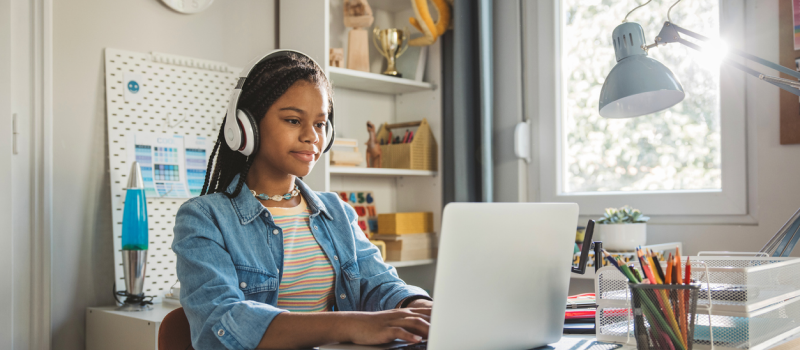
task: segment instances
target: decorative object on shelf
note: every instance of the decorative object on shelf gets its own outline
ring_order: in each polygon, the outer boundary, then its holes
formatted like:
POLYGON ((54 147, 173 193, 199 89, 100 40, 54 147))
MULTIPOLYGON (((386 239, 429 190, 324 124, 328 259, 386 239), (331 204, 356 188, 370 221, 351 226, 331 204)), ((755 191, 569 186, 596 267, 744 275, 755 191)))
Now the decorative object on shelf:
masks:
POLYGON ((427 0, 411 0, 415 16, 410 18, 409 21, 415 28, 422 32, 424 36, 413 39, 409 42, 409 45, 416 46, 427 46, 435 43, 438 37, 442 35, 445 31, 451 27, 450 21, 451 19, 451 7, 453 4, 453 0, 432 0, 438 13, 438 21, 434 23, 428 7, 427 0))
POLYGON ((126 291, 115 291, 114 295, 127 297, 117 310, 124 311, 138 311, 151 310, 152 298, 147 296, 143 293, 149 237, 147 206, 143 178, 138 162, 133 161, 129 176, 123 213, 121 238, 122 242, 122 256, 126 291))
POLYGON ((426 119, 416 122, 392 124, 384 124, 379 131, 377 135, 378 141, 381 145, 381 166, 384 168, 393 168, 438 171, 438 146, 428 123, 426 119), (416 127, 416 131, 409 131, 401 136, 392 134, 391 129, 407 128, 411 128, 416 127))
POLYGON ((213 2, 213 0, 194 0, 190 1, 182 0, 160 0, 164 5, 175 11, 179 13, 186 14, 193 14, 201 12, 208 8, 213 2))
POLYGON ((378 231, 378 216, 376 211, 374 193, 370 191, 339 191, 340 198, 352 206, 358 216, 358 225, 368 238, 378 231))
POLYGON ((385 261, 408 261, 430 259, 436 258, 436 237, 435 233, 414 233, 410 234, 395 235, 393 234, 382 234, 374 235, 373 238, 381 240, 385 242, 387 251, 385 261))
POLYGON ((374 20, 373 14, 370 6, 366 0, 345 0, 343 8, 344 10, 344 26, 352 28, 348 34, 348 39, 347 68, 360 71, 369 72, 369 62, 368 33, 364 28, 370 27, 374 20))
POLYGON ((433 212, 404 212, 402 213, 390 213, 378 215, 378 233, 384 235, 397 235, 423 233, 428 233, 433 232, 433 212))
POLYGON ((643 215, 638 209, 634 209, 628 206, 617 209, 613 208, 607 208, 603 217, 597 220, 597 241, 602 241, 606 249, 616 251, 632 251, 638 246, 642 246, 646 244, 646 223, 650 218, 643 215))
POLYGON ((382 155, 380 146, 376 136, 375 129, 374 125, 368 121, 367 124, 367 130, 369 134, 369 138, 366 144, 367 146, 367 167, 374 168, 381 168, 381 155, 382 155))
POLYGON ((334 67, 343 68, 344 66, 344 52, 343 48, 332 48, 330 49, 329 58, 329 65, 330 67, 334 67))
POLYGON ((387 251, 386 244, 384 241, 378 240, 371 240, 369 241, 375 245, 375 246, 379 248, 383 261, 386 261, 387 251))
POLYGON ((333 146, 331 147, 330 156, 331 165, 340 166, 359 166, 363 161, 363 157, 358 148, 358 141, 355 139, 341 139, 337 138, 334 142, 333 146))
POLYGON ((401 73, 396 70, 396 59, 404 53, 408 47, 408 30, 406 29, 400 30, 396 28, 380 29, 377 26, 373 28, 373 43, 380 54, 387 59, 387 69, 381 74, 396 77, 402 77, 401 73))
POLYGON ((397 70, 401 73, 403 78, 421 82, 423 81, 426 64, 428 48, 426 47, 413 47, 409 46, 403 56, 397 58, 397 70))

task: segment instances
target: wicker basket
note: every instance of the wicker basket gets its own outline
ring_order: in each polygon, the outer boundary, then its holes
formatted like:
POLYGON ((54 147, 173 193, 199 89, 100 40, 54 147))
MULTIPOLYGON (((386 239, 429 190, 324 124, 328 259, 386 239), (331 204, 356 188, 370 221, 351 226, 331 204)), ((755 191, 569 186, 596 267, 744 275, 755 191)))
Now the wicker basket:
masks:
POLYGON ((389 134, 389 130, 403 128, 418 127, 411 142, 404 143, 380 145, 382 154, 381 159, 381 168, 392 168, 422 170, 429 170, 438 171, 438 166, 437 151, 438 147, 426 118, 418 122, 414 122, 395 124, 384 124, 379 131, 377 135, 378 140, 390 140, 389 134))

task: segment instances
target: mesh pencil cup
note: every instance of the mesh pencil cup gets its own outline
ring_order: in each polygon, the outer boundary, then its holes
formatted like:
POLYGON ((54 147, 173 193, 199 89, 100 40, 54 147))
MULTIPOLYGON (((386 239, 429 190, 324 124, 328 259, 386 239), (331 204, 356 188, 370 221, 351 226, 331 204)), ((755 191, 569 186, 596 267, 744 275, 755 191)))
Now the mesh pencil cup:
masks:
POLYGON ((681 285, 647 284, 629 284, 633 301, 634 327, 638 350, 688 350, 692 349, 699 284, 681 285))

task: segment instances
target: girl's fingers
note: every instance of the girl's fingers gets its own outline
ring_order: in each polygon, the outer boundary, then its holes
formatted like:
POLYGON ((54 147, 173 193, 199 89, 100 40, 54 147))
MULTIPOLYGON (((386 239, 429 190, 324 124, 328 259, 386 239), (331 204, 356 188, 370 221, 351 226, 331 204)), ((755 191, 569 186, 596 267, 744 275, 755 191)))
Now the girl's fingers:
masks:
POLYGON ((421 341, 422 337, 411 333, 402 328, 398 327, 394 327, 392 330, 392 335, 395 339, 399 339, 406 342, 417 343, 421 341))
POLYGON ((405 310, 408 310, 414 313, 422 314, 430 316, 432 311, 432 309, 428 308, 409 308, 405 310))
POLYGON ((408 318, 399 319, 392 322, 391 326, 404 328, 406 330, 423 337, 427 337, 430 325, 428 321, 422 318, 418 317, 406 317, 408 318))

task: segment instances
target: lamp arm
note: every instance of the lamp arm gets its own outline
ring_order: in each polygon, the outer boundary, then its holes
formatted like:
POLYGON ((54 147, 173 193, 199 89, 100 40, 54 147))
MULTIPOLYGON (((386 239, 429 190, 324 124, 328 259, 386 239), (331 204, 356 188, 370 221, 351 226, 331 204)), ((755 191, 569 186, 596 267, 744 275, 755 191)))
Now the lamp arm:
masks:
MULTIPOLYGON (((709 41, 710 39, 700 34, 691 31, 669 22, 665 23, 656 39, 654 44, 646 47, 647 48, 669 43, 679 43, 698 51, 702 51, 702 47, 692 42, 690 42, 680 37, 679 32, 686 35, 705 42, 709 41)), ((778 87, 795 95, 800 96, 800 83, 790 80, 763 74, 753 69, 726 58, 723 62, 757 78, 778 87)), ((756 56, 749 54, 737 49, 729 48, 729 52, 746 59, 750 60, 798 79, 800 79, 800 72, 793 70, 756 56)))

